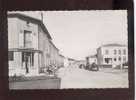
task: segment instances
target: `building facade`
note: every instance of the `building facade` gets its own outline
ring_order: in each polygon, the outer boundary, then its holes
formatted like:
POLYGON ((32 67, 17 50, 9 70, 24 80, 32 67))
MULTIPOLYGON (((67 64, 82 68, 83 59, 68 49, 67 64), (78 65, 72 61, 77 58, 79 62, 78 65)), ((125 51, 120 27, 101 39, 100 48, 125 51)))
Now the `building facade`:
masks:
POLYGON ((97 49, 97 62, 99 66, 108 67, 116 67, 118 65, 122 65, 124 63, 128 62, 128 49, 126 45, 116 44, 105 44, 107 45, 103 45, 97 49))
POLYGON ((9 13, 8 16, 8 39, 9 57, 9 76, 16 74, 16 75, 19 74, 28 75, 26 74, 34 75, 38 75, 40 72, 41 68, 43 68, 49 66, 50 64, 54 64, 57 66, 59 62, 58 59, 59 55, 59 51, 52 42, 52 39, 48 31, 42 21, 38 19, 27 16, 23 14, 15 13, 9 13))

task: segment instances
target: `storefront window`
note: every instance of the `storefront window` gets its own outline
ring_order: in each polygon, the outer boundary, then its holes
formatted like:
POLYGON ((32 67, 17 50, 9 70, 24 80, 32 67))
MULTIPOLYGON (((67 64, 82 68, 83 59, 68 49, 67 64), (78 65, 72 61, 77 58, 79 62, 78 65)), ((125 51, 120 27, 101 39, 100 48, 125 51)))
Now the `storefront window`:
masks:
POLYGON ((111 63, 112 59, 113 58, 105 58, 105 63, 107 63, 107 64, 111 63))

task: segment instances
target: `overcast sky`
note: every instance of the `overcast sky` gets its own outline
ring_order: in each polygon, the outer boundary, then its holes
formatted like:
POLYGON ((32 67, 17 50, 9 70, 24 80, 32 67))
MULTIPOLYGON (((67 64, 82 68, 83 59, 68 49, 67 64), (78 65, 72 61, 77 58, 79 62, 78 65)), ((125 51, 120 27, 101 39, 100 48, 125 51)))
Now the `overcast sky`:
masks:
MULTIPOLYGON (((125 10, 118 10, 113 11, 109 10, 95 10, 93 11, 46 11, 44 12, 43 10, 43 15, 44 23, 47 28, 53 39, 53 43, 57 46, 56 47, 60 49, 60 54, 61 52, 64 56, 69 57, 76 59, 84 59, 85 56, 91 55, 96 53, 96 49, 103 44, 114 43, 126 44, 127 46, 127 11, 125 10)), ((41 19, 40 12, 22 12, 36 18, 37 18, 41 19)))

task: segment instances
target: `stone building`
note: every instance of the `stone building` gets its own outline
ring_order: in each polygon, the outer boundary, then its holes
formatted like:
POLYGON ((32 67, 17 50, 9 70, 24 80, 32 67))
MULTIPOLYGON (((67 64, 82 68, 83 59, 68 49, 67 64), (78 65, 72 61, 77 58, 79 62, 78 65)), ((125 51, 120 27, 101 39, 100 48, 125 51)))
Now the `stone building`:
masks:
POLYGON ((123 63, 127 63, 128 61, 128 49, 126 45, 116 44, 105 44, 107 45, 103 45, 97 49, 97 62, 99 66, 108 67, 115 67, 119 65, 122 66, 123 63))
POLYGON ((41 69, 48 66, 53 63, 54 64, 58 65, 59 49, 58 50, 52 42, 52 39, 47 29, 41 20, 28 16, 23 14, 17 13, 9 13, 8 16, 8 36, 9 60, 9 75, 20 74, 26 75, 28 74, 33 75, 37 75, 39 74, 41 69))

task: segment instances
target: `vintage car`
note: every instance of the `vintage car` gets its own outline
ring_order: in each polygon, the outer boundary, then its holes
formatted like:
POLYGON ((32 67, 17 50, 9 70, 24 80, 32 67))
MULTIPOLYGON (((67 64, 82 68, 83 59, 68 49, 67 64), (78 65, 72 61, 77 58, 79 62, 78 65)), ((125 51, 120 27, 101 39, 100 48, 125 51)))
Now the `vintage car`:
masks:
POLYGON ((99 71, 99 68, 97 64, 93 63, 89 66, 89 70, 92 71, 99 71))

